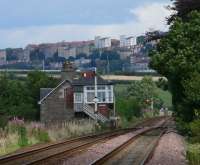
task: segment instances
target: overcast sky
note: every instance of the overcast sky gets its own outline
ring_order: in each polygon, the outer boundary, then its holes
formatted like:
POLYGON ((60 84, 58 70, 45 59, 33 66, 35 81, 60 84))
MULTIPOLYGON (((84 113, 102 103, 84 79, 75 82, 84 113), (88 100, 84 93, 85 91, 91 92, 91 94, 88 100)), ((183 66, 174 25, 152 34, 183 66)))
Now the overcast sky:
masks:
POLYGON ((55 42, 63 41, 86 40, 93 39, 95 35, 109 36, 117 39, 121 35, 139 35, 144 33, 151 28, 158 30, 167 30, 165 18, 171 14, 165 7, 171 3, 170 0, 138 0, 140 1, 132 0, 0 0, 0 48, 15 47, 23 47, 30 43, 55 42))

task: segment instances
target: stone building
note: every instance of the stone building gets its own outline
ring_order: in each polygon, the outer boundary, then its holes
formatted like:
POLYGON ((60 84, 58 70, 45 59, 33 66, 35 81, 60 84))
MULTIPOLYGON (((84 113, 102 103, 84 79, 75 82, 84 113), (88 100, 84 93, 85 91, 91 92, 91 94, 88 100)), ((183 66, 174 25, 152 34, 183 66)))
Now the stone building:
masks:
POLYGON ((65 63, 61 72, 62 80, 60 84, 56 88, 50 89, 46 89, 42 88, 40 94, 41 92, 41 98, 39 102, 40 106, 40 117, 42 122, 60 121, 65 120, 69 120, 74 118, 78 116, 84 117, 88 117, 92 119, 97 120, 101 122, 108 122, 114 113, 114 98, 113 85, 111 82, 104 80, 99 76, 96 76, 97 82, 96 89, 94 85, 95 75, 93 71, 76 72, 75 66, 70 63, 65 63), (95 91, 97 93, 97 97, 95 101, 95 91), (97 113, 95 110, 95 105, 97 105, 97 113))

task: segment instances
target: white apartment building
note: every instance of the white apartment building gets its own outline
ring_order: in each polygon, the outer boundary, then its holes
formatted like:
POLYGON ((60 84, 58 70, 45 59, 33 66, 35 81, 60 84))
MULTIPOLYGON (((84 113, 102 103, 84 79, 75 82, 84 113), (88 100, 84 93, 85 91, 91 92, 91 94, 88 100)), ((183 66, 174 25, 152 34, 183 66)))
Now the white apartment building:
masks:
POLYGON ((136 45, 136 37, 131 36, 129 37, 125 37, 127 36, 124 35, 120 36, 120 47, 125 47, 129 48, 132 47, 136 45))
POLYGON ((0 65, 5 65, 6 63, 6 50, 0 50, 0 65))
POLYGON ((67 47, 59 47, 58 50, 58 56, 61 57, 65 57, 63 58, 68 59, 70 56, 75 58, 76 56, 76 48, 74 47, 71 48, 67 47))
POLYGON ((95 48, 100 49, 104 48, 108 48, 111 47, 111 38, 110 37, 106 37, 102 38, 100 36, 96 36, 98 37, 95 37, 95 48))

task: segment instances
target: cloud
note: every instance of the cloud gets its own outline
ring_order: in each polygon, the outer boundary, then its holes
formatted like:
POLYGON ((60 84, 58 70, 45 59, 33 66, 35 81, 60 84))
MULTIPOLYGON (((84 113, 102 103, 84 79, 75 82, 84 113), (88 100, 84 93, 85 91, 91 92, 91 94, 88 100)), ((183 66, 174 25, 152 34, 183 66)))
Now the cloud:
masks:
POLYGON ((77 40, 86 40, 93 39, 97 35, 106 36, 110 36, 116 38, 123 34, 130 35, 139 35, 143 33, 151 28, 161 30, 167 30, 168 27, 165 23, 165 18, 170 15, 170 12, 165 9, 166 4, 160 3, 155 3, 151 4, 147 4, 134 9, 130 9, 130 13, 133 15, 133 19, 126 23, 120 24, 96 25, 89 25, 69 24, 61 25, 39 26, 35 26, 22 28, 0 29, 0 48, 11 47, 23 47, 30 43, 35 43, 35 44, 47 42, 56 42, 64 40, 68 41, 77 40))

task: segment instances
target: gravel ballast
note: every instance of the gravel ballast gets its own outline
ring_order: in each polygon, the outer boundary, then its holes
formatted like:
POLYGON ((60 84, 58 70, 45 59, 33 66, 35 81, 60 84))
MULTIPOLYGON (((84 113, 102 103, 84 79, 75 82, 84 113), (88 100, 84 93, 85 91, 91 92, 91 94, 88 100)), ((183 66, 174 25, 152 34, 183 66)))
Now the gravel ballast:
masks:
POLYGON ((152 159, 146 164, 149 165, 183 165, 187 164, 186 161, 186 154, 184 141, 183 137, 174 132, 171 132, 164 135, 163 136, 160 140, 158 145, 155 150, 152 159))
MULTIPOLYGON (((90 164, 98 159, 102 157, 113 150, 121 145, 128 140, 142 132, 149 129, 148 127, 141 129, 133 132, 122 135, 119 136, 107 141, 106 142, 94 145, 88 148, 87 151, 81 152, 72 156, 67 158, 67 157, 62 162, 59 162, 59 164, 68 165, 72 165, 70 164, 77 165, 86 165, 90 164)), ((161 120, 163 121, 158 122, 154 127, 159 126, 165 121, 161 120)))

